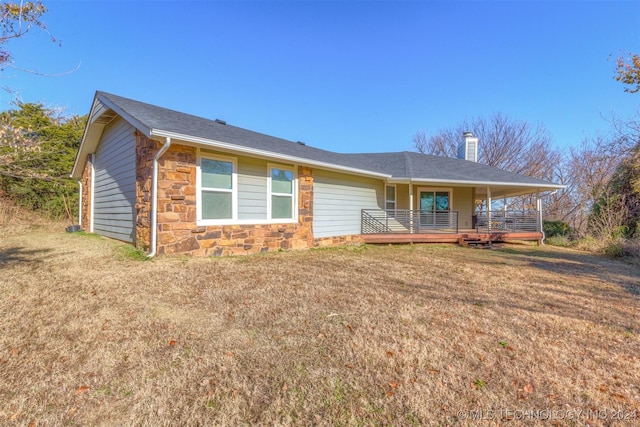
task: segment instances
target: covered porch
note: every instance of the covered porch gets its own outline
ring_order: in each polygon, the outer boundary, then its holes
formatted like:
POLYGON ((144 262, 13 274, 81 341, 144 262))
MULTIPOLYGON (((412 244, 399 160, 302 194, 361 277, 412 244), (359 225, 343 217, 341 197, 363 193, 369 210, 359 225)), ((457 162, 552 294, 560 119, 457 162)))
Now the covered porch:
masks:
POLYGON ((543 236, 540 224, 540 216, 538 212, 508 211, 503 210, 485 212, 474 217, 475 228, 459 228, 458 211, 441 211, 426 214, 422 211, 416 210, 371 210, 363 209, 361 221, 362 225, 361 236, 365 243, 460 243, 472 241, 497 242, 513 240, 541 242, 543 236))
POLYGON ((379 209, 362 209, 361 214, 361 237, 365 243, 437 243, 477 241, 496 242, 513 240, 542 242, 544 236, 542 228, 541 200, 547 188, 534 188, 524 185, 505 184, 463 186, 458 183, 448 186, 431 182, 411 182, 406 184, 402 183, 388 183, 385 187, 385 195, 384 206, 379 209), (514 209, 513 205, 523 208, 523 203, 514 203, 515 199, 521 202, 523 195, 527 198, 526 209, 514 209))

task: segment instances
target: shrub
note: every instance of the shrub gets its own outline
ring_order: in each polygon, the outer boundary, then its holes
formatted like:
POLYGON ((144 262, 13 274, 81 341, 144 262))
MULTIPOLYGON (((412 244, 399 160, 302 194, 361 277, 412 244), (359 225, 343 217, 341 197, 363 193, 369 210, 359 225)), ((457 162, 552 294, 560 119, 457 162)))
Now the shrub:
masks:
POLYGON ((549 245, 564 247, 567 247, 572 246, 572 242, 567 236, 561 235, 558 235, 546 238, 545 239, 545 243, 549 245))
POLYGON ((613 240, 604 246, 603 251, 604 255, 611 258, 619 258, 624 256, 625 252, 623 246, 623 240, 613 240))
POLYGON ((560 221, 551 221, 543 220, 543 230, 547 238, 551 237, 560 236, 569 236, 572 232, 571 228, 567 223, 560 221))
POLYGON ((593 236, 588 235, 583 238, 576 241, 575 245, 577 249, 589 252, 593 252, 595 253, 600 252, 600 248, 603 246, 603 242, 595 239, 593 236))

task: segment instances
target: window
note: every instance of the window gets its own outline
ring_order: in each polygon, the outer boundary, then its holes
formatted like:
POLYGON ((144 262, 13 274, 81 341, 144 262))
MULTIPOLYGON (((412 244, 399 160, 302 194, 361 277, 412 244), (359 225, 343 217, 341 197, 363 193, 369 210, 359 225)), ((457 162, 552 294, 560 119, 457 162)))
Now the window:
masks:
POLYGON ((232 220, 235 216, 235 189, 236 185, 235 172, 235 163, 232 159, 214 158, 206 158, 202 157, 200 161, 199 173, 201 197, 199 207, 200 220, 211 220, 215 221, 226 220, 232 220))
POLYGON ((396 186, 394 185, 387 185, 385 191, 386 191, 385 200, 385 209, 388 210, 395 210, 396 208, 396 186))
POLYGON ((266 161, 240 157, 238 158, 199 150, 196 180, 196 216, 198 225, 267 224, 297 222, 298 217, 297 198, 297 176, 295 166, 270 163, 266 161))
POLYGON ((277 166, 279 167, 269 167, 269 187, 270 219, 293 219, 295 214, 294 197, 295 182, 293 170, 277 166))

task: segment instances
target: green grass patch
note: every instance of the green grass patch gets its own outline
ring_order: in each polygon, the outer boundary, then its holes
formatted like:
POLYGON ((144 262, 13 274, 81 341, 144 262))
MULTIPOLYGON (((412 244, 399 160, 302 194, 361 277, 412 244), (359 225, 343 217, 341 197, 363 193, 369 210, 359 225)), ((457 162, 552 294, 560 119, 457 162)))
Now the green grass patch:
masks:
POLYGON ((123 244, 117 248, 117 255, 122 258, 135 261, 149 261, 153 258, 148 257, 145 252, 141 249, 128 244, 123 244))

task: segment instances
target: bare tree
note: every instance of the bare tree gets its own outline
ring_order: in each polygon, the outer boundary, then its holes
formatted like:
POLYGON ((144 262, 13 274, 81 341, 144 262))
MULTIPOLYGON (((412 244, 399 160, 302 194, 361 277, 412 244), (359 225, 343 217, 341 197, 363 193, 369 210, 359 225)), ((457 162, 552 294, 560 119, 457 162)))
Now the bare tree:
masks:
MULTIPOLYGON (((57 73, 44 73, 37 70, 24 68, 15 62, 13 54, 9 49, 9 41, 25 36, 31 30, 36 29, 47 34, 52 42, 59 42, 49 32, 45 24, 42 20, 42 17, 48 10, 41 0, 28 1, 22 0, 15 1, 5 0, 0 0, 0 71, 10 68, 23 72, 44 76, 58 76, 67 75, 78 70, 80 66, 80 63, 74 68, 69 70, 57 73)), ((1 89, 13 94, 13 90, 9 87, 5 86, 1 89)))
MULTIPOLYGON (((46 13, 47 9, 41 1, 2 1, 0 4, 0 69, 1 69, 13 64, 13 58, 6 45, 10 40, 22 37, 34 27, 47 31, 45 25, 40 19, 42 15, 46 13)), ((56 41, 52 36, 51 41, 56 41)))
MULTIPOLYGON (((413 140, 416 150, 423 153, 452 157, 457 157, 457 148, 462 139, 462 134, 467 131, 471 131, 479 139, 478 150, 478 162, 509 171, 540 179, 553 180, 557 177, 557 169, 562 159, 561 153, 551 147, 552 137, 542 124, 532 125, 527 122, 510 118, 500 113, 497 113, 488 118, 478 117, 470 121, 465 121, 454 127, 442 129, 432 135, 428 135, 423 131, 415 134, 413 140)), ((535 208, 535 201, 530 197, 510 199, 508 208, 519 209, 535 208)), ((545 200, 544 208, 546 212, 558 210, 551 205, 557 198, 545 200)))
POLYGON ((415 134, 413 140, 416 150, 423 153, 453 157, 457 156, 457 148, 461 140, 463 132, 470 131, 479 138, 478 162, 509 171, 541 179, 552 179, 554 175, 554 168, 560 162, 561 156, 559 152, 551 147, 552 138, 549 132, 540 124, 532 125, 525 121, 512 119, 500 113, 497 113, 488 118, 478 117, 470 121, 465 121, 454 127, 439 130, 436 134, 427 136, 425 132, 419 132, 415 134))
POLYGON ((570 215, 574 208, 572 195, 570 189, 572 185, 572 180, 567 171, 566 160, 562 158, 562 161, 555 166, 554 173, 552 181, 558 184, 565 185, 565 189, 561 191, 553 192, 543 199, 542 209, 545 219, 552 221, 558 221, 567 222, 570 215))
POLYGON ((588 231, 589 218, 595 205, 608 190, 608 185, 620 165, 620 161, 627 149, 626 145, 620 143, 619 139, 600 135, 590 139, 584 139, 578 147, 571 147, 563 166, 564 172, 567 177, 566 183, 567 187, 563 192, 569 201, 561 215, 561 220, 567 222, 580 236, 584 236, 588 231))

